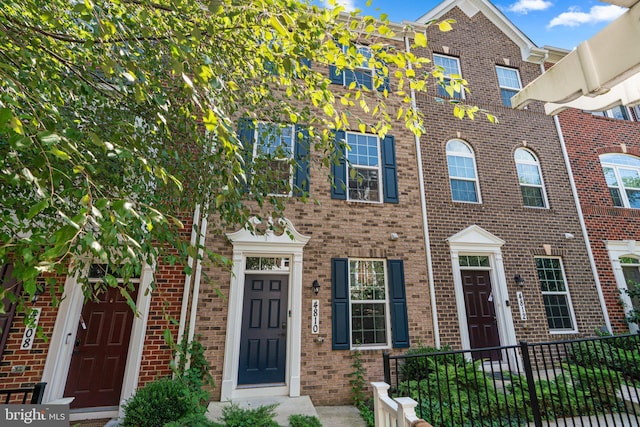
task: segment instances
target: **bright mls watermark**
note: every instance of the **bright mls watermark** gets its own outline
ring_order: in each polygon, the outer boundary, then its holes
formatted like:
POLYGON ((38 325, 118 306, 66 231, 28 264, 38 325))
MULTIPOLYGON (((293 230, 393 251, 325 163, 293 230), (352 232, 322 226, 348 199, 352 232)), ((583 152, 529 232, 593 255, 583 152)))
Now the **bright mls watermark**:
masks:
POLYGON ((4 405, 0 406, 0 425, 4 427, 24 426, 69 427, 69 405, 19 405, 4 405))

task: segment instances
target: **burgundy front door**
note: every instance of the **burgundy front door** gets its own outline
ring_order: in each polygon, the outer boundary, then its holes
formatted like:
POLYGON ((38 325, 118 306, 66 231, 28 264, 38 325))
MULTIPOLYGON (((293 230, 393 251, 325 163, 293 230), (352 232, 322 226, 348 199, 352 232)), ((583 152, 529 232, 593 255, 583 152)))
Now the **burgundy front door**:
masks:
MULTIPOLYGON (((492 290, 489 271, 463 270, 461 272, 465 303, 470 344, 472 349, 500 346, 500 342, 492 294, 492 290)), ((492 360, 501 360, 501 352, 497 350, 491 351, 473 352, 473 359, 488 358, 492 360)))
POLYGON ((243 309, 238 380, 238 385, 276 384, 285 382, 286 354, 288 276, 284 275, 247 275, 245 283, 244 304, 243 309))
MULTIPOLYGON (((110 288, 100 296, 99 300, 86 302, 83 308, 78 327, 75 344, 64 394, 65 397, 75 397, 70 408, 114 407, 119 405, 131 331, 134 317, 134 313, 120 293, 118 289, 110 288)), ((134 293, 131 298, 137 298, 134 293)))

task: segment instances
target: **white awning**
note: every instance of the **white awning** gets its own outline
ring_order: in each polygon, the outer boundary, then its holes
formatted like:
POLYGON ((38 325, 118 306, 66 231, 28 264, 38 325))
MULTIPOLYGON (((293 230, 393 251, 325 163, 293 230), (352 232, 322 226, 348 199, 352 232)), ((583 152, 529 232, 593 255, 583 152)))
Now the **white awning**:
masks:
POLYGON ((582 43, 539 77, 529 84, 512 98, 514 108, 521 109, 534 100, 545 102, 545 112, 550 115, 556 114, 566 108, 575 108, 594 111, 606 110, 616 105, 626 105, 631 106, 640 104, 640 0, 618 0, 607 2, 630 7, 630 9, 590 39, 582 43))

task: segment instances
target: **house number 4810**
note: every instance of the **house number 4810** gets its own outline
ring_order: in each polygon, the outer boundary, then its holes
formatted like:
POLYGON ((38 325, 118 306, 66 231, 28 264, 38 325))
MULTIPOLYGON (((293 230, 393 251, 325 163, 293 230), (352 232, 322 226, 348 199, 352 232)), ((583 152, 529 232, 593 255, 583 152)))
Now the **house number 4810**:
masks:
POLYGON ((312 314, 311 333, 314 334, 319 334, 319 300, 313 298, 312 303, 312 314))

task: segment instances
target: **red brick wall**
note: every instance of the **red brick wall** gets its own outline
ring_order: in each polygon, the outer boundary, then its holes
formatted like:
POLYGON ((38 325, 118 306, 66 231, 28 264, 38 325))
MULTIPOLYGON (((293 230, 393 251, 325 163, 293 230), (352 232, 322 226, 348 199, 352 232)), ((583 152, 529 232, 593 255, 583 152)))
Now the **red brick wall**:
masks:
MULTIPOLYGON (((169 363, 171 359, 171 353, 163 338, 164 329, 169 328, 173 336, 177 337, 177 322, 169 323, 170 318, 179 319, 183 293, 184 275, 181 265, 172 265, 160 259, 156 270, 155 281, 157 289, 152 292, 152 301, 149 314, 140 373, 139 387, 158 377, 170 375, 169 363)), ((39 325, 42 329, 42 336, 36 339, 30 351, 18 350, 25 329, 24 316, 16 315, 11 326, 10 333, 0 364, 0 388, 4 389, 30 385, 41 381, 50 342, 58 310, 51 306, 51 297, 45 292, 33 306, 42 308, 39 325), (11 367, 16 365, 26 365, 26 371, 22 373, 11 373, 11 367)), ((189 240, 192 222, 190 218, 184 221, 185 228, 181 232, 183 239, 189 240)), ((61 277, 57 279, 62 287, 65 278, 61 277)), ((145 292, 144 288, 139 292, 145 292)))
POLYGON ((640 157, 640 122, 626 121, 596 116, 579 110, 571 109, 564 111, 558 115, 568 152, 583 212, 611 322, 616 332, 628 331, 627 325, 623 322, 624 313, 619 301, 619 293, 605 243, 606 240, 640 240, 640 210, 614 207, 600 164, 599 155, 607 153, 626 153, 640 157))

